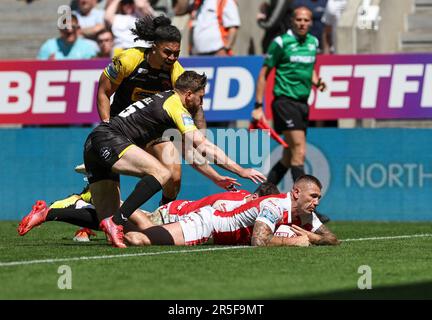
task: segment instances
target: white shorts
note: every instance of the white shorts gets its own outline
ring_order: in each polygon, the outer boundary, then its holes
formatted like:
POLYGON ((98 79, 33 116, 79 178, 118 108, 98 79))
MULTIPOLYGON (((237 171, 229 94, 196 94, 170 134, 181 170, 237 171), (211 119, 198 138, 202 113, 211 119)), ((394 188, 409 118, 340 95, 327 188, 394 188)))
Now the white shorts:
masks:
POLYGON ((194 245, 201 244, 207 242, 212 235, 214 230, 213 221, 213 214, 215 210, 211 206, 207 206, 202 208, 195 212, 190 213, 181 217, 179 221, 181 227, 184 235, 185 245, 194 245))

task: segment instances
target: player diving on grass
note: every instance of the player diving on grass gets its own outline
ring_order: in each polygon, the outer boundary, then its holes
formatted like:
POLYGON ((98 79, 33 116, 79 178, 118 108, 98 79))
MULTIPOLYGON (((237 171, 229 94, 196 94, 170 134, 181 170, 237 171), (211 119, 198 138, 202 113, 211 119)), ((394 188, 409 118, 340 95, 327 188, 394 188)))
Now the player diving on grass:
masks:
MULTIPOLYGON (((212 143, 198 130, 193 121, 192 115, 201 108, 207 80, 205 76, 192 71, 185 71, 176 81, 174 90, 166 91, 135 102, 107 123, 102 123, 91 132, 86 141, 84 148, 84 162, 87 170, 93 202, 102 229, 115 247, 125 248, 123 227, 145 225, 149 222, 140 215, 133 212, 163 188, 170 178, 170 171, 157 159, 143 149, 146 145, 159 138, 169 129, 177 129, 181 133, 186 158, 198 150, 214 161, 214 163, 224 169, 257 183, 265 181, 265 176, 256 170, 243 168, 230 158, 219 148, 212 143), (132 192, 124 202, 120 205, 120 174, 136 176, 141 178, 132 192)), ((222 177, 210 166, 209 162, 196 163, 192 156, 192 166, 211 180, 229 184, 235 183, 235 179, 228 177, 222 177)), ((32 221, 37 214, 46 217, 49 210, 41 201, 35 205, 31 213, 23 219, 18 229, 19 234, 23 235, 31 229, 32 221)))
MULTIPOLYGON (((150 219, 151 223, 145 223, 135 226, 139 230, 143 230, 150 226, 163 224, 178 221, 178 217, 189 213, 201 208, 209 205, 222 212, 230 211, 250 201, 263 196, 280 193, 277 187, 273 183, 264 182, 252 193, 246 190, 237 190, 213 194, 196 200, 175 200, 160 206, 154 212, 149 212, 139 209, 135 210, 137 214, 145 215, 150 219)), ((47 207, 44 201, 37 201, 29 215, 24 218, 26 228, 19 228, 20 235, 24 235, 34 228, 44 223, 52 221, 63 222, 82 227, 81 234, 77 234, 74 239, 77 241, 90 241, 90 235, 96 235, 90 230, 99 230, 99 221, 94 205, 84 200, 89 200, 74 194, 75 201, 69 208, 52 208, 52 206, 46 211, 40 209, 47 207)))
POLYGON ((184 215, 178 215, 167 224, 148 228, 143 231, 130 231, 125 234, 125 239, 129 245, 143 246, 150 245, 195 245, 205 243, 212 239, 214 244, 223 245, 281 246, 337 245, 340 243, 336 236, 325 226, 321 222, 314 212, 319 204, 322 186, 320 182, 315 176, 303 175, 296 180, 291 191, 285 194, 262 196, 250 201, 233 210, 225 212, 210 206, 206 206, 184 215), (282 225, 288 225, 296 236, 292 237, 282 237, 275 234, 275 230, 282 225))

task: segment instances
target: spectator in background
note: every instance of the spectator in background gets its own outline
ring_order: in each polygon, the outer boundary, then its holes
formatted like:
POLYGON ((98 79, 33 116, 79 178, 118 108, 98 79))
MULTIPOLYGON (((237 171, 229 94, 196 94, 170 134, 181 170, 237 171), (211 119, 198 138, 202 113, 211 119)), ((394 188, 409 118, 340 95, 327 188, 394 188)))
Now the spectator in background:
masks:
MULTIPOLYGON (((324 91, 327 85, 319 79, 314 69, 318 44, 318 39, 308 33, 312 24, 312 11, 306 7, 299 7, 294 10, 292 17, 292 28, 286 33, 275 38, 270 44, 266 58, 260 72, 257 84, 255 109, 252 114, 253 119, 260 120, 264 117, 263 108, 263 100, 267 78, 273 68, 276 69, 275 85, 273 90, 275 98, 272 103, 274 126, 277 133, 282 134, 289 147, 284 149, 282 157, 273 167, 268 174, 268 181, 277 186, 290 168, 293 181, 305 174, 304 167, 306 148, 306 133, 309 117, 309 107, 307 101, 313 84, 318 90, 324 91)), ((327 216, 320 221, 328 221, 327 216)))
POLYGON ((113 0, 107 4, 104 18, 107 27, 111 29, 114 36, 114 55, 116 55, 123 50, 128 48, 140 46, 145 47, 150 47, 149 44, 142 41, 138 42, 134 42, 134 36, 131 31, 135 26, 135 21, 139 18, 146 16, 154 16, 154 11, 147 0, 113 0))
POLYGON ((336 32, 339 20, 347 4, 347 0, 328 0, 322 19, 322 21, 324 24, 324 29, 322 39, 322 46, 324 54, 329 54, 337 52, 337 41, 336 32))
POLYGON ((312 26, 309 33, 314 36, 319 40, 320 44, 320 51, 322 51, 322 41, 321 41, 323 33, 324 28, 324 24, 322 21, 322 19, 326 6, 328 0, 294 0, 292 6, 294 9, 298 7, 304 6, 308 8, 312 11, 313 15, 313 21, 312 26))
POLYGON ((96 8, 97 4, 97 0, 78 0, 77 4, 78 6, 78 10, 72 12, 77 16, 81 29, 80 30, 80 34, 85 37, 89 39, 95 40, 97 33, 105 28, 104 21, 104 11, 96 8))
POLYGON ((233 0, 202 0, 195 2, 192 25, 192 54, 200 55, 233 56, 233 49, 240 24, 240 18, 237 3, 233 0))
POLYGON ((90 40, 84 39, 79 36, 80 30, 79 32, 80 27, 77 16, 72 13, 71 20, 71 24, 69 25, 64 21, 64 28, 60 28, 60 37, 48 39, 41 47, 36 59, 47 60, 83 59, 89 59, 95 57, 97 54, 97 50, 90 40))
POLYGON ((96 40, 99 48, 99 52, 97 56, 99 58, 108 58, 112 57, 114 41, 114 37, 111 31, 109 30, 104 29, 100 31, 99 31, 97 35, 96 36, 96 40))
POLYGON ((259 13, 257 15, 257 21, 259 26, 265 30, 265 33, 261 43, 263 53, 266 53, 269 45, 275 37, 284 33, 290 28, 290 19, 292 11, 293 0, 270 0, 270 2, 265 2, 261 4, 259 13))

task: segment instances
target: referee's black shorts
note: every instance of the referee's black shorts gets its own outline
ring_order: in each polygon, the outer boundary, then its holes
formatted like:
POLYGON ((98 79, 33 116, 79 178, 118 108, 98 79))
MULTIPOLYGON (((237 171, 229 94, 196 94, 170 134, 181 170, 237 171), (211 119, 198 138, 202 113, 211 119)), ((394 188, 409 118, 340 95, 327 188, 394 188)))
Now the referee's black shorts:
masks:
POLYGON ((84 162, 88 176, 89 183, 93 183, 102 180, 110 180, 119 181, 120 179, 119 174, 112 172, 111 168, 119 159, 122 152, 128 147, 133 144, 129 139, 109 126, 109 124, 102 123, 92 131, 85 142, 84 151, 84 162))
POLYGON ((289 130, 307 130, 309 114, 309 107, 307 102, 300 101, 284 96, 279 96, 274 99, 272 104, 272 108, 274 128, 276 132, 280 134, 284 131, 289 130))

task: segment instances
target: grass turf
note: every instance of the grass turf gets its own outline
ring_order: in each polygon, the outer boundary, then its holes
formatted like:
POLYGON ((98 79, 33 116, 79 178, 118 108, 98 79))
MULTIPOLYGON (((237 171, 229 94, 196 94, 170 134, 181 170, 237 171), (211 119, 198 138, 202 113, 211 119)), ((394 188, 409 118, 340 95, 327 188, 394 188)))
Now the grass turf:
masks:
MULTIPOLYGON (((357 241, 346 241, 337 247, 279 248, 241 248, 222 250, 174 253, 183 250, 201 250, 221 247, 207 245, 194 247, 166 247, 158 246, 142 248, 115 249, 107 246, 102 233, 98 233, 98 237, 89 243, 79 243, 71 241, 75 228, 67 224, 51 222, 33 230, 24 237, 19 237, 16 232, 17 222, 0 222, 0 228, 0 299, 377 299, 415 299, 432 298, 432 236, 422 237, 357 241), (133 254, 156 253, 152 255, 83 260, 75 261, 71 260, 10 266, 1 266, 5 262, 113 255, 133 254), (357 285, 360 275, 358 268, 363 265, 371 266, 372 273, 372 290, 359 290, 357 285), (57 268, 62 265, 70 266, 72 273, 72 290, 60 290, 57 285, 60 275, 57 268)), ((373 237, 388 237, 431 233, 432 223, 331 222, 328 227, 341 239, 351 239, 373 237)))

